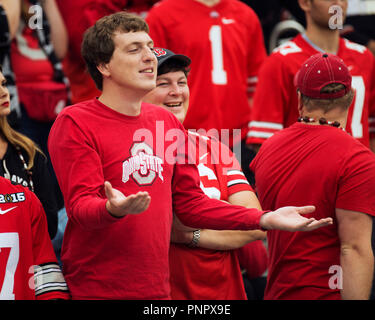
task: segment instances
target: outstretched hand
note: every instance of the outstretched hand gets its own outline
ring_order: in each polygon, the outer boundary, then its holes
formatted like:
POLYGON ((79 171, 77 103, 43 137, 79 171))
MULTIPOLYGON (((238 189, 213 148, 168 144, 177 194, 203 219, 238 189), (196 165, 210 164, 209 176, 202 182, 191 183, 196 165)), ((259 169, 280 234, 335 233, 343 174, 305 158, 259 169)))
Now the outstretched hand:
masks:
POLYGON ((301 215, 307 214, 315 211, 315 207, 311 206, 297 207, 290 206, 280 208, 274 211, 263 214, 260 220, 261 227, 268 230, 275 229, 286 231, 311 231, 316 229, 322 227, 332 224, 333 222, 332 218, 326 218, 318 220, 314 218, 306 218, 301 215))
POLYGON ((112 185, 107 180, 104 184, 105 192, 107 197, 106 208, 112 215, 117 217, 121 217, 127 214, 137 214, 142 212, 146 210, 149 206, 151 198, 147 192, 139 192, 135 194, 130 195, 126 197, 122 192, 112 187, 112 185))

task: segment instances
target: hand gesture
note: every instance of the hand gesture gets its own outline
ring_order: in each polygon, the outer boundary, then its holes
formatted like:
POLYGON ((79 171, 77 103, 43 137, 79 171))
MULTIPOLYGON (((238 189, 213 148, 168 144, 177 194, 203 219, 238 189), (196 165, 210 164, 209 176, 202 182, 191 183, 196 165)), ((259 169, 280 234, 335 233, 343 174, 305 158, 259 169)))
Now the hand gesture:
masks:
POLYGON ((121 217, 127 214, 137 214, 142 212, 146 210, 149 206, 151 198, 147 192, 139 192, 135 194, 130 195, 127 197, 121 192, 113 187, 107 180, 104 184, 106 196, 107 196, 106 208, 112 216, 121 217))
POLYGON ((326 218, 318 220, 314 218, 306 218, 301 215, 310 213, 315 211, 315 207, 311 206, 297 207, 290 206, 280 208, 274 211, 263 214, 260 220, 261 227, 268 230, 275 229, 286 231, 311 231, 321 227, 329 225, 333 223, 332 218, 326 218))

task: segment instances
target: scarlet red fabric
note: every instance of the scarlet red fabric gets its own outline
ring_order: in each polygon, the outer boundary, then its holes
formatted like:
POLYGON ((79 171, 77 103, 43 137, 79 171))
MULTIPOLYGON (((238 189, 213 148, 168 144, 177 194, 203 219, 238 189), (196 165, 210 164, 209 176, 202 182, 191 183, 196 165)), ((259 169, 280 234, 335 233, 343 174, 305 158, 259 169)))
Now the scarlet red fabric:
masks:
MULTIPOLYGON (((199 176, 196 167, 190 164, 181 164, 168 160, 167 152, 176 145, 167 139, 158 126, 163 125, 164 132, 176 133, 176 129, 181 134, 179 142, 185 143, 186 137, 185 129, 171 113, 159 107, 143 103, 140 116, 131 117, 117 112, 101 103, 96 98, 64 109, 54 123, 49 138, 49 149, 53 165, 65 200, 66 210, 69 218, 64 236, 62 251, 62 259, 64 266, 64 274, 74 299, 170 299, 168 254, 172 219, 172 210, 185 225, 215 229, 246 229, 259 228, 259 220, 263 212, 236 206, 229 206, 221 201, 206 197, 199 186, 199 176), (151 197, 150 207, 144 212, 137 215, 128 215, 120 219, 111 216, 105 208, 106 198, 103 185, 106 180, 110 181, 113 187, 128 195, 141 190, 149 193, 151 197)), ((177 151, 177 160, 182 161, 186 155, 177 151)))
POLYGON ((375 199, 372 194, 375 187, 375 155, 367 148, 344 131, 328 125, 310 125, 303 123, 296 123, 290 127, 277 133, 263 144, 259 152, 251 164, 251 169, 255 172, 256 188, 263 210, 270 210, 291 205, 295 206, 312 205, 316 206, 316 211, 304 216, 319 219, 329 217, 333 218, 333 224, 310 232, 291 232, 272 230, 267 231, 269 259, 267 285, 264 299, 340 299, 340 291, 335 287, 330 286, 330 267, 340 265, 340 244, 335 209, 337 208, 375 215, 375 199))

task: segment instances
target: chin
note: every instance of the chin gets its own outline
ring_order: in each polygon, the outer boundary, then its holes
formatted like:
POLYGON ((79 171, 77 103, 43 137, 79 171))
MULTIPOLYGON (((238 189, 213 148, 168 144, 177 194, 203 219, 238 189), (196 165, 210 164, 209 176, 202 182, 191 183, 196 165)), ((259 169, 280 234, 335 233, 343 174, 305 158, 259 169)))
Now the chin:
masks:
POLYGON ((0 105, 0 117, 4 117, 8 116, 11 112, 10 107, 3 108, 2 109, 0 105))

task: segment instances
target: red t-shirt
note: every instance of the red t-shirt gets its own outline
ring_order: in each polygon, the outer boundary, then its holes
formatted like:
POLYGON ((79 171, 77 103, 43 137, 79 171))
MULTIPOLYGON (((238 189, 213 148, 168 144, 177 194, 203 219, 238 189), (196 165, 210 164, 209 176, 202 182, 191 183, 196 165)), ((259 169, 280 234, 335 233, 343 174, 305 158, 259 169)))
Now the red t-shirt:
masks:
MULTIPOLYGON (((185 245, 171 243, 169 254, 170 268, 171 296, 174 300, 245 300, 246 296, 236 250, 210 250, 202 248, 190 248, 185 245)), ((229 148, 215 139, 189 132, 190 141, 197 146, 196 158, 200 177, 200 186, 206 195, 212 198, 228 201, 228 197, 234 193, 242 191, 253 191, 242 171, 238 162, 229 148)))
POLYGON ((277 133, 263 144, 250 166, 255 173, 256 188, 263 210, 272 210, 286 206, 315 205, 316 211, 305 216, 318 219, 332 217, 334 222, 332 225, 309 232, 290 232, 271 230, 267 232, 269 256, 268 276, 265 299, 340 299, 340 291, 329 287, 330 267, 340 264, 340 243, 337 230, 337 221, 335 215, 336 208, 361 212, 375 216, 375 198, 373 194, 375 187, 375 155, 368 149, 344 131, 330 126, 296 123, 290 127, 277 133))
POLYGON ((250 107, 248 103, 248 96, 252 96, 257 80, 258 69, 266 56, 262 31, 258 17, 249 6, 236 0, 221 0, 217 5, 209 7, 194 0, 164 0, 153 7, 147 15, 146 20, 150 28, 150 35, 157 47, 163 47, 171 50, 175 53, 187 55, 192 59, 191 68, 188 81, 191 94, 189 108, 183 127, 190 129, 238 129, 242 129, 242 139, 246 136, 248 122, 250 118, 250 107))
POLYGON ((33 193, 23 186, 13 185, 4 178, 0 176, 0 300, 24 300, 69 299, 68 289, 56 259, 48 233, 46 217, 41 203, 33 193))
MULTIPOLYGON (((304 39, 302 35, 298 36, 277 48, 266 60, 261 68, 256 92, 254 96, 254 102, 248 134, 247 143, 252 144, 262 143, 274 133, 295 123, 298 117, 298 102, 296 89, 293 80, 302 63, 312 55, 318 53, 318 49, 304 39)), ((347 65, 352 76, 352 86, 357 93, 349 111, 346 131, 365 145, 369 146, 370 131, 375 131, 375 61, 371 52, 365 47, 342 38, 340 38, 339 47, 337 54, 347 65)))
POLYGON ((215 229, 250 229, 259 227, 259 220, 262 212, 237 206, 229 206, 221 201, 207 198, 199 187, 199 176, 196 166, 184 163, 187 136, 185 130, 175 117, 163 108, 143 103, 140 116, 127 116, 107 107, 95 98, 66 108, 60 113, 51 130, 48 143, 52 163, 64 197, 68 220, 63 242, 62 255, 65 277, 74 299, 170 299, 169 270, 168 255, 172 222, 172 210, 184 224, 215 229), (111 216, 105 208, 106 198, 104 190, 104 181, 110 181, 112 186, 127 195, 146 190, 151 195, 151 202, 149 207, 144 213, 117 218, 111 216))

